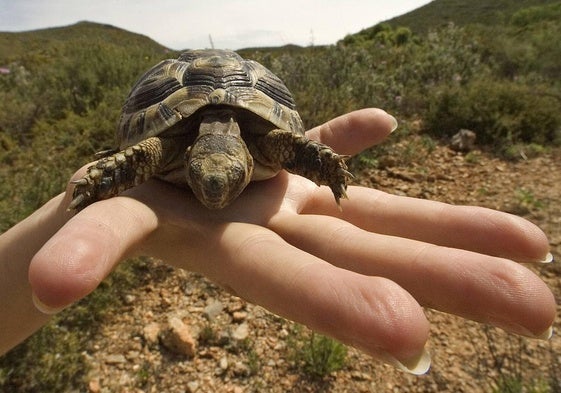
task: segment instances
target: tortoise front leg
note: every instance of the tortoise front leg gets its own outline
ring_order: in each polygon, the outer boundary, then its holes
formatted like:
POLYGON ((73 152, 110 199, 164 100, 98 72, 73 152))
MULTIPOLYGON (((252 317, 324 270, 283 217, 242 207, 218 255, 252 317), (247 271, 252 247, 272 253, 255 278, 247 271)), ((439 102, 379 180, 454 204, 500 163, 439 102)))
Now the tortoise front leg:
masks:
POLYGON ((273 168, 283 168, 290 172, 307 178, 319 185, 326 185, 330 187, 339 206, 341 198, 346 198, 347 179, 354 177, 347 169, 345 161, 349 156, 336 154, 329 146, 308 139, 304 136, 288 131, 278 129, 261 136, 256 136, 255 143, 257 158, 265 164, 273 168))
POLYGON ((162 153, 169 141, 156 137, 151 137, 137 144, 103 158, 87 168, 87 173, 80 179, 72 182, 75 186, 73 193, 73 198, 68 209, 79 211, 96 201, 112 197, 128 189, 144 182, 158 171, 162 166, 162 153))

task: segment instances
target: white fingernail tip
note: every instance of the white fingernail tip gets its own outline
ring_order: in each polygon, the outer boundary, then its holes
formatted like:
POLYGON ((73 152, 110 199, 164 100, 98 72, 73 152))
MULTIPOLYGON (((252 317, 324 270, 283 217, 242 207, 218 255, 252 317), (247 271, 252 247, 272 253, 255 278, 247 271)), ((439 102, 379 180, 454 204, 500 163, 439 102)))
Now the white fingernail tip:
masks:
POLYGON ((398 128, 398 124, 397 120, 394 116, 390 115, 388 116, 390 116, 392 120, 392 124, 390 133, 392 133, 398 128))
POLYGON ((554 258, 552 253, 548 253, 545 258, 540 262, 543 263, 550 263, 554 261, 554 258))
POLYGON ((541 334, 535 336, 537 339, 546 340, 546 341, 550 339, 553 335, 553 327, 551 326, 547 329, 541 334))
POLYGON ((431 364, 431 357, 429 353, 426 349, 423 349, 422 353, 418 356, 414 358, 404 361, 397 360, 396 358, 386 353, 381 356, 384 361, 400 370, 413 375, 422 375, 427 373, 430 368, 431 364))
POLYGON ((64 309, 64 307, 57 308, 49 306, 43 303, 35 294, 36 293, 32 293, 32 301, 34 305, 37 309, 38 310, 44 314, 49 315, 53 315, 58 313, 64 309))

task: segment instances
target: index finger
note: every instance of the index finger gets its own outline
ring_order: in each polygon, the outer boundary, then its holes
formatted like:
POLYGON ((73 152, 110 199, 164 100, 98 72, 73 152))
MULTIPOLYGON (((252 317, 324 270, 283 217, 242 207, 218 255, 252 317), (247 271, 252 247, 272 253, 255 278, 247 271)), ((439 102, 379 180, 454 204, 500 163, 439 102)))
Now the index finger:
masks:
POLYGON ((333 119, 319 126, 313 128, 306 133, 307 137, 325 144, 333 148, 338 154, 349 155, 354 155, 359 153, 363 150, 379 143, 397 128, 397 122, 395 118, 384 111, 376 108, 367 108, 348 113, 333 119))

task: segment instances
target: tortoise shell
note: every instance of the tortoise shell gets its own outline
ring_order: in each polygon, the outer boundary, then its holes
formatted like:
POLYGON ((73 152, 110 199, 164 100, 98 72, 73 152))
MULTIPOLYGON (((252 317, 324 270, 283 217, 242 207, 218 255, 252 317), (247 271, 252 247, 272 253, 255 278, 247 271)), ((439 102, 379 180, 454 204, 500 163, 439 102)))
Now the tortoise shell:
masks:
MULTIPOLYGON (((181 54, 177 59, 164 60, 145 73, 134 85, 123 107, 117 133, 117 138, 122 149, 135 144, 147 138, 172 131, 175 125, 183 120, 188 119, 201 109, 207 106, 225 105, 246 110, 271 123, 276 127, 303 135, 305 130, 301 119, 295 108, 293 97, 282 81, 264 66, 252 60, 245 60, 235 52, 224 50, 191 50, 181 54)), ((185 132, 184 128, 176 132, 185 132)))

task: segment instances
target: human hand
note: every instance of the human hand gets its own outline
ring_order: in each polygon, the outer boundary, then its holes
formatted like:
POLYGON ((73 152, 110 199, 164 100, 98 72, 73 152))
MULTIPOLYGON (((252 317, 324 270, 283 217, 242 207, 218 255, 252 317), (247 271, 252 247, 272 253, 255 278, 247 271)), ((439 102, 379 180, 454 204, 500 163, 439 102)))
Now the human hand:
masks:
MULTIPOLYGON (((71 198, 71 189, 50 204, 56 204, 60 224, 33 258, 29 270, 29 280, 39 308, 51 312, 61 309, 91 292, 119 261, 132 255, 151 255, 181 268, 202 273, 242 298, 317 330, 413 373, 424 373, 431 360, 423 348, 428 338, 429 325, 420 306, 425 306, 498 326, 508 331, 528 336, 548 338, 556 311, 553 295, 542 281, 531 271, 515 262, 539 262, 549 258, 547 238, 536 226, 518 217, 483 208, 451 205, 436 202, 396 196, 363 187, 350 187, 339 211, 330 190, 318 187, 307 179, 283 172, 273 179, 249 185, 242 195, 227 208, 217 211, 205 210, 188 191, 157 180, 152 180, 119 196, 93 204, 71 218, 64 210, 71 198)), ((395 120, 381 110, 367 109, 342 116, 310 131, 307 136, 331 146, 340 154, 354 154, 384 139, 393 130, 395 120)))

